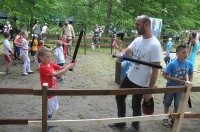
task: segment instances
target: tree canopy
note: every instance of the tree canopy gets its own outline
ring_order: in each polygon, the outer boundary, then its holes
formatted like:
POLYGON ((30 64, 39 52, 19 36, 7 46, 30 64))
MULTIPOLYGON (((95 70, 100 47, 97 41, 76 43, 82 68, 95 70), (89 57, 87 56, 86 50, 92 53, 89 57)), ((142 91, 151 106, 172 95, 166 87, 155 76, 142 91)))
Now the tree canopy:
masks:
POLYGON ((133 0, 41 0, 2 0, 0 6, 2 12, 15 22, 20 22, 20 27, 32 27, 35 21, 38 20, 42 22, 51 22, 56 19, 58 19, 62 22, 69 17, 74 17, 74 24, 84 24, 88 31, 97 23, 105 28, 105 31, 107 34, 110 27, 115 28, 118 30, 129 31, 134 28, 135 18, 139 15, 145 14, 151 17, 159 18, 163 19, 163 33, 171 32, 176 33, 183 30, 198 30, 200 25, 199 19, 200 17, 199 9, 200 9, 200 0, 139 0, 141 1, 133 0))

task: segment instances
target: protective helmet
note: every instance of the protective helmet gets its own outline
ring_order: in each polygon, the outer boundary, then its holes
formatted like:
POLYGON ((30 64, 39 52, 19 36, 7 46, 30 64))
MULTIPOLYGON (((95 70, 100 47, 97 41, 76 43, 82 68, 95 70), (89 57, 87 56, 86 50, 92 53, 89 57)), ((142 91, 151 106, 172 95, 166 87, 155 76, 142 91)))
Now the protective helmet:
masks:
POLYGON ((150 99, 147 103, 145 100, 143 100, 142 105, 142 110, 145 115, 150 115, 154 113, 154 101, 153 97, 151 98, 150 99))

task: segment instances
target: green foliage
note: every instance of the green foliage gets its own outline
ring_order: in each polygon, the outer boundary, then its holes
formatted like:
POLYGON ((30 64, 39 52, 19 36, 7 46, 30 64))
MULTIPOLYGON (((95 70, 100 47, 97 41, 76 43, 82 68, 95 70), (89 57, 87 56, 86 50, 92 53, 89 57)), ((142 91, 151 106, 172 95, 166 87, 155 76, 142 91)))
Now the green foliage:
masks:
MULTIPOLYGON (((196 0, 189 1, 187 0, 142 0, 138 1, 134 0, 75 0, 36 0, 3 0, 0 5, 1 11, 9 16, 9 19, 19 27, 21 28, 25 28, 29 27, 31 30, 33 25, 36 20, 40 20, 41 24, 45 22, 51 23, 52 33, 59 30, 51 20, 58 18, 62 22, 68 18, 72 16, 74 17, 74 23, 75 30, 80 30, 81 27, 77 25, 82 23, 89 33, 95 24, 98 24, 105 28, 107 24, 108 25, 118 30, 130 32, 133 28, 135 19, 138 15, 145 14, 154 17, 163 19, 163 30, 165 34, 171 32, 176 34, 183 30, 192 30, 197 29, 200 25, 199 19, 200 17, 199 11, 200 9, 200 2, 196 0), (108 8, 111 8, 110 17, 108 14, 108 8)), ((0 21, 0 23, 4 23, 4 21, 0 21)))

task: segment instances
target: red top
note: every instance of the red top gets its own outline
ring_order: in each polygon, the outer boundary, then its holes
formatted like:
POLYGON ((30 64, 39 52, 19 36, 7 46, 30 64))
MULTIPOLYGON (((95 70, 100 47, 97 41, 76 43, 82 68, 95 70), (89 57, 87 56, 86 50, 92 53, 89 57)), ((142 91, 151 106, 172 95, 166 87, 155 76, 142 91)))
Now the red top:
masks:
POLYGON ((67 53, 67 41, 64 39, 61 40, 61 41, 63 44, 63 53, 66 57, 67 53))
MULTIPOLYGON (((40 79, 41 85, 44 83, 48 83, 48 88, 51 89, 58 89, 58 86, 57 82, 56 77, 50 75, 56 70, 59 70, 60 68, 61 67, 52 62, 50 62, 50 64, 46 66, 46 65, 41 64, 39 70, 40 75, 40 79)), ((53 96, 48 96, 48 98, 51 98, 55 96, 53 96)))

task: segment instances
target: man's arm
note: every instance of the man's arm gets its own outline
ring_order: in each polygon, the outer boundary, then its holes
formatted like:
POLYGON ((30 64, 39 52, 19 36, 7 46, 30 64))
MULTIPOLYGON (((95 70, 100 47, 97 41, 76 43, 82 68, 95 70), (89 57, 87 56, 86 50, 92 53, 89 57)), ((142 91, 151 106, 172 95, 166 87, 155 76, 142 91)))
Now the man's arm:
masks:
MULTIPOLYGON (((155 86, 158 76, 159 69, 155 68, 152 68, 152 73, 150 79, 149 88, 153 88, 155 86)), ((155 64, 160 65, 160 62, 152 62, 155 64)))
MULTIPOLYGON (((155 68, 152 68, 152 73, 150 78, 149 87, 147 88, 156 88, 153 86, 155 86, 158 76, 159 69, 155 68)), ((144 100, 148 102, 152 96, 152 94, 144 94, 144 100)), ((152 62, 155 64, 160 65, 160 62, 152 62)))
POLYGON ((117 54, 116 55, 117 58, 121 59, 121 58, 124 53, 127 57, 131 57, 132 56, 132 52, 131 49, 127 48, 125 50, 117 54))

